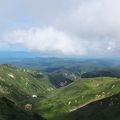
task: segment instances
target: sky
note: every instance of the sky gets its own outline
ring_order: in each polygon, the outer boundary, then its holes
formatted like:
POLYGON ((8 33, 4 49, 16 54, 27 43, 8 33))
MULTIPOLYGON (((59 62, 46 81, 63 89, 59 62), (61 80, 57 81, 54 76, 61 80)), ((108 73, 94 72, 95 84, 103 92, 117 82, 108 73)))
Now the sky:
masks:
POLYGON ((120 6, 120 0, 0 0, 0 51, 26 51, 41 52, 71 56, 120 56, 120 9, 119 4, 120 6))

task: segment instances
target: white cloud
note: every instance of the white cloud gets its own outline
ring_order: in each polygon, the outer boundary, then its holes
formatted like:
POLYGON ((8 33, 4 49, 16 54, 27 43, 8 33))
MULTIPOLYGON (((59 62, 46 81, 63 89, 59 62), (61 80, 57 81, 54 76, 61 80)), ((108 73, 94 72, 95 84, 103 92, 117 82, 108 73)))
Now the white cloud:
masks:
MULTIPOLYGON (((119 4, 120 6, 120 1, 118 0, 75 0, 73 3, 73 0, 65 0, 67 1, 62 0, 58 2, 59 1, 54 0, 48 1, 50 0, 45 0, 45 3, 41 0, 30 1, 30 2, 29 5, 27 4, 29 1, 27 0, 22 1, 19 7, 19 9, 20 9, 22 3, 23 7, 24 5, 22 12, 27 11, 23 14, 25 15, 29 18, 31 18, 32 24, 34 28, 30 28, 27 30, 22 29, 10 31, 10 32, 4 34, 3 40, 8 43, 13 45, 20 44, 30 50, 39 51, 60 53, 70 55, 82 55, 86 54, 87 55, 91 54, 100 55, 107 55, 120 54, 120 9, 119 4), (53 26, 51 27, 44 27, 46 26, 53 26)), ((20 10, 18 11, 20 12, 15 12, 15 15, 20 17, 22 16, 22 14, 20 10), (19 13, 21 13, 20 16, 19 15, 19 13)), ((16 10, 11 10, 14 11, 16 10)))
POLYGON ((57 30, 52 27, 48 27, 44 28, 41 28, 43 29, 37 28, 32 28, 28 30, 19 30, 13 31, 9 33, 4 35, 3 40, 4 38, 4 42, 6 42, 12 45, 21 45, 27 48, 31 51, 36 51, 49 52, 60 53, 68 55, 81 55, 85 54, 86 51, 83 46, 83 42, 81 41, 78 42, 76 39, 72 39, 72 37, 71 37, 65 33, 57 30))
POLYGON ((96 53, 97 55, 101 54, 106 55, 115 54, 120 52, 120 9, 119 4, 120 6, 120 1, 118 0, 90 0, 92 1, 84 0, 86 1, 82 1, 77 7, 72 10, 67 14, 65 13, 63 16, 63 17, 57 19, 56 24, 57 27, 67 32, 72 35, 76 36, 81 39, 86 40, 87 46, 89 50, 92 53, 96 53), (111 43, 115 43, 113 45, 109 44, 111 43))

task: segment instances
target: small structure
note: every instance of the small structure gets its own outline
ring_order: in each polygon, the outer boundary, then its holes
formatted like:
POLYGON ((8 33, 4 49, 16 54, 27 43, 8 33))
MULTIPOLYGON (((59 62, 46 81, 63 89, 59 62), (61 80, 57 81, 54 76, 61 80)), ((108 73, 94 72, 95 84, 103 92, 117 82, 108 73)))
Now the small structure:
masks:
POLYGON ((33 98, 37 98, 37 95, 32 95, 33 98))

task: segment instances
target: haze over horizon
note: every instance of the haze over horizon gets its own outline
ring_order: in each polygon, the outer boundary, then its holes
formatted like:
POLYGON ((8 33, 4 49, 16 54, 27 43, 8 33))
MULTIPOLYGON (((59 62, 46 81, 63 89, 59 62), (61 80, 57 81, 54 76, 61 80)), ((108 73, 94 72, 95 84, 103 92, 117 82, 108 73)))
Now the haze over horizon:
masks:
POLYGON ((119 8, 120 0, 90 0, 92 1, 86 0, 65 0, 67 1, 61 0, 62 1, 54 0, 33 0, 35 1, 29 0, 22 0, 18 1, 14 0, 0 0, 0 51, 24 51, 37 52, 51 54, 56 55, 54 54, 69 56, 119 56, 120 54, 120 6, 119 8))

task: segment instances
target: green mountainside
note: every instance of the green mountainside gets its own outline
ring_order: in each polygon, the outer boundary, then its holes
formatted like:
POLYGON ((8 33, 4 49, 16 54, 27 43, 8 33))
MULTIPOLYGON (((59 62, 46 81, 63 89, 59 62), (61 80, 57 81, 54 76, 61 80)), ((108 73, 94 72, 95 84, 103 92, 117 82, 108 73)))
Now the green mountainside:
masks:
POLYGON ((111 97, 106 98, 98 101, 93 102, 85 106, 70 113, 66 116, 65 116, 64 120, 120 120, 120 93, 115 95, 114 95, 111 97))
POLYGON ((37 102, 35 108, 38 113, 40 113, 39 112, 43 114, 43 116, 51 120, 59 120, 63 119, 61 117, 73 110, 78 108, 81 106, 91 102, 105 98, 111 96, 120 92, 120 80, 119 78, 105 77, 101 77, 97 78, 85 78, 75 81, 72 83, 64 87, 60 88, 59 89, 54 91, 49 95, 46 96, 46 99, 40 100, 42 101, 37 102))
MULTIPOLYGON (((90 78, 89 76, 90 72, 84 71, 79 70, 81 69, 72 69, 66 68, 58 69, 48 72, 43 72, 43 71, 21 68, 14 67, 10 65, 5 64, 0 66, 0 120, 20 120, 16 117, 22 116, 21 118, 24 120, 42 120, 41 115, 48 120, 96 120, 106 120, 103 114, 108 114, 112 112, 113 108, 115 111, 111 116, 109 120, 113 120, 114 115, 116 115, 116 120, 120 117, 118 108, 116 108, 116 105, 111 107, 106 107, 110 102, 110 98, 114 98, 115 93, 117 98, 113 102, 118 98, 119 101, 120 83, 119 72, 118 68, 117 71, 112 69, 107 69, 107 72, 100 71, 92 72, 90 78), (98 104, 105 100, 105 104, 101 106, 98 104), (101 115, 101 119, 97 119, 98 116, 101 115), (102 113, 102 110, 107 110, 106 112, 102 113), (96 116, 92 115, 96 112, 96 116), (93 72, 95 76, 92 76, 93 72), (89 119, 89 115, 91 118, 89 119), (100 110, 100 115, 99 113, 100 110)), ((117 100, 117 104, 119 103, 117 100)))
POLYGON ((32 95, 37 95, 38 97, 40 96, 44 96, 44 94, 47 94, 49 88, 53 88, 54 90, 54 87, 50 82, 47 75, 42 73, 43 72, 38 72, 27 69, 23 69, 17 68, 7 65, 0 65, 0 92, 7 96, 16 101, 24 100, 25 99, 32 98, 32 95))
POLYGON ((45 119, 38 115, 36 114, 26 112, 28 111, 23 110, 17 106, 14 102, 4 97, 0 96, 0 120, 45 120, 45 119))

